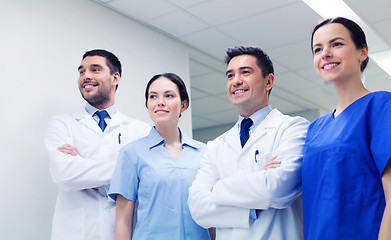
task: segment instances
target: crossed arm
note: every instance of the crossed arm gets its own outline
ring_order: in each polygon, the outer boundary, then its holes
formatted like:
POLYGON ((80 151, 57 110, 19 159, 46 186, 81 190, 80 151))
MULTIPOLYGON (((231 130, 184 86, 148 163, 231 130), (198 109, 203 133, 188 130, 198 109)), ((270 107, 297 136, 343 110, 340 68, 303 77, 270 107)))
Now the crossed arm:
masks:
POLYGON ((188 204, 194 220, 200 225, 204 227, 213 227, 224 228, 228 227, 249 228, 249 213, 250 209, 262 209, 266 210, 270 208, 281 209, 290 206, 297 198, 301 191, 301 174, 302 152, 306 133, 308 126, 308 122, 297 122, 287 129, 284 136, 280 139, 276 152, 280 152, 279 156, 266 165, 266 169, 244 174, 239 173, 228 177, 220 178, 221 172, 224 167, 218 165, 215 155, 211 149, 216 149, 215 143, 211 142, 201 162, 200 168, 189 192, 188 204))
POLYGON ((49 163, 51 175, 54 182, 64 191, 94 188, 104 185, 109 184, 111 177, 115 167, 115 161, 108 161, 109 158, 112 158, 112 151, 109 150, 105 156, 95 156, 94 159, 90 157, 81 156, 80 150, 75 147, 70 131, 64 122, 59 118, 55 118, 49 122, 49 127, 45 139, 45 144, 49 154, 49 163))

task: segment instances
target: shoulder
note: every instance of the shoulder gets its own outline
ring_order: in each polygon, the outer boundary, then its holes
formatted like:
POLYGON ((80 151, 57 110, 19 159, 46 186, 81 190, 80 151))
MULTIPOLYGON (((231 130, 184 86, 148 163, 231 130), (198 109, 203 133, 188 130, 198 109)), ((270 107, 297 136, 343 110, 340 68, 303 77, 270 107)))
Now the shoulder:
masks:
POLYGON ((139 155, 142 152, 144 152, 148 150, 149 148, 149 141, 148 136, 146 136, 133 141, 128 143, 121 147, 120 151, 120 155, 133 156, 139 155))
POLYGON ((151 129, 151 125, 146 122, 136 119, 129 117, 125 115, 118 111, 115 117, 119 118, 122 123, 122 126, 126 128, 127 130, 132 132, 134 136, 142 137, 147 135, 151 129))
POLYGON ((385 91, 377 91, 379 92, 374 92, 370 94, 369 93, 369 97, 370 101, 372 101, 378 104, 384 104, 388 106, 391 105, 391 92, 385 91))
POLYGON ((196 148, 201 149, 199 150, 204 150, 206 148, 206 144, 197 140, 193 139, 191 139, 191 145, 195 147, 196 148))
POLYGON ((58 124, 63 124, 67 125, 77 121, 83 118, 88 114, 84 108, 81 108, 73 112, 61 114, 56 115, 51 117, 49 121, 49 125, 58 124))
POLYGON ((199 141, 189 137, 188 135, 180 130, 180 131, 182 135, 182 142, 195 149, 198 149, 202 151, 205 149, 206 145, 205 143, 199 141))
POLYGON ((136 119, 130 117, 125 115, 119 111, 118 111, 116 115, 118 115, 115 117, 117 117, 123 121, 129 123, 129 124, 133 124, 135 126, 149 127, 150 129, 150 125, 147 123, 143 121, 136 119))
POLYGON ((265 120, 269 123, 272 124, 276 124, 289 126, 294 125, 300 125, 309 126, 309 121, 303 117, 299 116, 292 116, 285 114, 281 113, 279 110, 275 109, 273 109, 266 118, 265 120))
POLYGON ((142 148, 145 147, 149 147, 150 143, 150 139, 149 135, 142 137, 125 145, 123 148, 134 149, 142 148))

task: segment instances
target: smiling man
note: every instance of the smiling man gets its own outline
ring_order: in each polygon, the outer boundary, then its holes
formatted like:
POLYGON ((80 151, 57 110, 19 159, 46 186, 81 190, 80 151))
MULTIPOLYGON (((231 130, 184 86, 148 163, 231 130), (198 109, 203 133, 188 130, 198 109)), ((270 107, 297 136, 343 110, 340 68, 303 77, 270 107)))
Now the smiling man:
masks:
POLYGON ((81 64, 78 68, 79 74, 78 84, 81 95, 87 102, 85 107, 73 113, 55 117, 50 121, 45 141, 46 147, 49 153, 50 171, 53 180, 59 187, 59 191, 52 226, 52 240, 88 239, 110 240, 114 239, 115 221, 115 202, 108 200, 107 192, 115 166, 120 147, 129 142, 145 136, 149 131, 150 127, 146 123, 126 117, 118 111, 115 105, 115 95, 121 76, 121 63, 115 55, 105 50, 97 49, 86 52, 83 56, 81 64))
POLYGON ((226 62, 228 65, 226 73, 227 79, 227 92, 229 100, 239 113, 238 121, 231 129, 207 144, 207 149, 196 177, 190 189, 188 202, 191 213, 195 221, 205 228, 216 227, 216 239, 233 240, 271 239, 276 240, 290 239, 291 240, 302 239, 301 184, 301 171, 303 147, 309 122, 303 118, 284 115, 276 109, 272 109, 269 103, 269 95, 274 83, 274 72, 273 65, 267 54, 257 47, 238 46, 227 50, 226 62))

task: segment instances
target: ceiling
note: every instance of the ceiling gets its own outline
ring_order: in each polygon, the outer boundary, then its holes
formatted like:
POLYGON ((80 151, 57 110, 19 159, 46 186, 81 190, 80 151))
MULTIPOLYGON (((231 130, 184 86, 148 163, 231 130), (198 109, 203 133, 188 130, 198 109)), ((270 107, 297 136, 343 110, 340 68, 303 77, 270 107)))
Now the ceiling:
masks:
MULTIPOLYGON (((191 97, 193 129, 199 129, 237 122, 238 113, 230 104, 226 95, 226 83, 224 58, 226 48, 238 45, 253 45, 258 46, 265 50, 271 58, 275 67, 275 82, 270 98, 270 104, 284 113, 304 114, 316 110, 320 115, 335 108, 337 97, 332 85, 325 84, 319 78, 312 67, 312 54, 310 48, 310 36, 312 29, 322 18, 301 0, 148 0, 144 1, 124 0, 94 0, 101 4, 133 19, 189 46, 191 86, 191 97)), ((391 43, 391 0, 344 0, 350 7, 386 44, 386 49, 378 49, 369 47, 371 53, 390 49, 391 43)), ((391 77, 371 60, 369 65, 364 75, 366 87, 372 91, 381 90, 391 91, 391 77)))

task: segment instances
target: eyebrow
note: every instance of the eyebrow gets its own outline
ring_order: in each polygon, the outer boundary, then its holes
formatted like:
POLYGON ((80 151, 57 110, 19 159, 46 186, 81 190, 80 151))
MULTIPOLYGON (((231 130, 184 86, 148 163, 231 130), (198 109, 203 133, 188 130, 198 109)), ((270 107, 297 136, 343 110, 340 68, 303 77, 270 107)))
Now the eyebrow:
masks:
MULTIPOLYGON (((90 67, 97 67, 102 68, 103 66, 99 64, 91 64, 90 67)), ((79 70, 85 66, 80 65, 78 68, 78 70, 79 70)))
MULTIPOLYGON (((240 67, 239 70, 241 70, 248 69, 253 70, 253 68, 249 66, 242 66, 244 67, 240 67)), ((229 73, 233 72, 233 70, 231 69, 226 71, 226 75, 229 73)))
MULTIPOLYGON (((175 93, 175 91, 173 90, 168 90, 163 93, 171 93, 171 92, 175 93)), ((149 94, 158 94, 158 92, 154 91, 150 91, 149 94)))
MULTIPOLYGON (((345 41, 345 39, 341 37, 337 37, 332 39, 328 42, 331 43, 332 43, 338 40, 342 40, 345 41)), ((313 48, 317 46, 321 46, 321 45, 319 42, 318 44, 315 44, 314 43, 313 48)))

